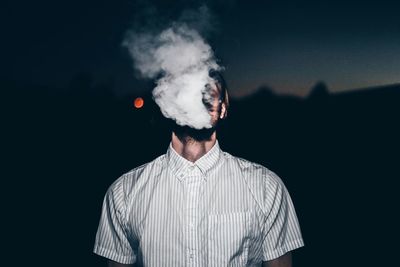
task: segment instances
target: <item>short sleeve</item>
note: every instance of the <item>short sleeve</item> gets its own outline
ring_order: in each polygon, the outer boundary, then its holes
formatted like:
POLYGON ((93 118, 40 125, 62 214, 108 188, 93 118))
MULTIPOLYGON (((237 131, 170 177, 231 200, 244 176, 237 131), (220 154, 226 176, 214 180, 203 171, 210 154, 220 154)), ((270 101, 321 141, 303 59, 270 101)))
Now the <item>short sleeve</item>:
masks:
POLYGON ((103 203, 101 216, 96 236, 93 253, 123 264, 132 264, 137 260, 129 242, 125 212, 126 212, 124 198, 124 194, 121 180, 119 179, 109 188, 105 196, 103 203))
POLYGON ((263 228, 263 241, 262 245, 263 253, 263 261, 267 261, 275 259, 283 255, 288 252, 303 246, 304 244, 294 206, 289 194, 285 186, 279 177, 272 173, 272 180, 265 189, 266 190, 265 195, 265 218, 263 228))

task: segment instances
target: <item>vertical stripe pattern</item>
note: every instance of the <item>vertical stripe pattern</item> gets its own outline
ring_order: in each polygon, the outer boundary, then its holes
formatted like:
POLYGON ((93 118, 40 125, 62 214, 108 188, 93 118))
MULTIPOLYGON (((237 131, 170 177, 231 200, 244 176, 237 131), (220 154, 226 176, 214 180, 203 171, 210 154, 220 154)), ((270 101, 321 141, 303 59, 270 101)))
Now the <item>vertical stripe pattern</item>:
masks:
POLYGON ((277 175, 261 165, 238 158, 222 151, 217 142, 210 151, 194 163, 188 161, 175 152, 170 144, 167 153, 151 162, 136 168, 117 179, 109 188, 104 199, 102 212, 95 241, 94 253, 123 264, 130 264, 137 261, 146 266, 261 266, 262 261, 271 260, 304 245, 294 207, 289 194, 281 179, 277 175))

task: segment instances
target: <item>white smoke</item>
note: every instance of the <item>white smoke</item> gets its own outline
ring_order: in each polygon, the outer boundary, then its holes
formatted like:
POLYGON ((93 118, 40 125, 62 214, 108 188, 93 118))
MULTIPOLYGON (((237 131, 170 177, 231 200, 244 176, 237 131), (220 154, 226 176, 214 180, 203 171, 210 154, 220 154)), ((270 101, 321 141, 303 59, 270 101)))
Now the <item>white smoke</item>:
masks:
POLYGON ((214 58, 211 47, 206 43, 197 31, 189 28, 184 24, 174 25, 158 34, 151 34, 145 33, 140 34, 132 32, 128 33, 123 45, 127 47, 134 61, 134 66, 144 78, 159 78, 156 82, 156 86, 153 91, 153 97, 165 117, 175 120, 178 125, 185 126, 189 126, 196 129, 208 128, 212 127, 210 115, 202 100, 211 98, 205 85, 209 83, 210 79, 208 75, 210 69, 220 69, 214 58))

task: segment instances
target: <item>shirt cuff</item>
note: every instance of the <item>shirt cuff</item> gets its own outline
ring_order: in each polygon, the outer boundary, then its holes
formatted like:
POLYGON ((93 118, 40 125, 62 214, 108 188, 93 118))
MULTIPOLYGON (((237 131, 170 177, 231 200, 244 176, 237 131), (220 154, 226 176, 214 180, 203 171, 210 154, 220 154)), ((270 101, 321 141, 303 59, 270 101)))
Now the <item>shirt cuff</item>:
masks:
POLYGON ((290 251, 291 251, 304 246, 304 242, 303 239, 298 239, 284 244, 283 246, 271 251, 264 253, 263 257, 263 261, 269 261, 278 258, 283 255, 290 251))
POLYGON ((99 246, 100 245, 95 245, 93 251, 94 253, 98 255, 114 261, 119 263, 126 264, 132 264, 136 262, 136 257, 135 255, 131 256, 126 256, 115 253, 115 251, 112 251, 99 246))

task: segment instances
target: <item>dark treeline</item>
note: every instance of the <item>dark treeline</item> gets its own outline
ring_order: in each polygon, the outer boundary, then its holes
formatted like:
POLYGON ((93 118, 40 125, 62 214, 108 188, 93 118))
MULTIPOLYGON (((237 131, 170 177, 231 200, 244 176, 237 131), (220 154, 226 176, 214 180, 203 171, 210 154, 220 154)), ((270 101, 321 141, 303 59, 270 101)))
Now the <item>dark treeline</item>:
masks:
MULTIPOLYGON (((285 182, 294 201, 302 228, 306 247, 295 252, 295 266, 389 266, 395 259, 394 247, 398 234, 398 203, 397 190, 399 151, 399 136, 400 86, 396 85, 330 94, 323 83, 318 83, 307 98, 277 95, 267 88, 260 88, 255 94, 239 99, 232 99, 228 118, 220 127, 218 136, 222 149, 232 154, 260 163, 277 173, 285 182)), ((135 109, 132 104, 135 96, 117 97, 112 94, 113 81, 95 87, 84 74, 75 80, 64 90, 39 86, 17 86, 12 82, 2 82, 2 150, 5 157, 3 168, 3 222, 7 237, 3 241, 9 251, 4 259, 14 265, 69 266, 102 266, 104 261, 91 253, 105 191, 110 184, 122 174, 166 152, 169 143, 170 132, 156 105, 152 102, 150 94, 144 96, 145 104, 142 109, 135 109)))

